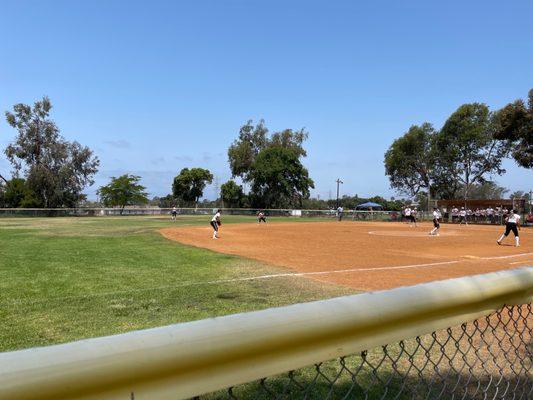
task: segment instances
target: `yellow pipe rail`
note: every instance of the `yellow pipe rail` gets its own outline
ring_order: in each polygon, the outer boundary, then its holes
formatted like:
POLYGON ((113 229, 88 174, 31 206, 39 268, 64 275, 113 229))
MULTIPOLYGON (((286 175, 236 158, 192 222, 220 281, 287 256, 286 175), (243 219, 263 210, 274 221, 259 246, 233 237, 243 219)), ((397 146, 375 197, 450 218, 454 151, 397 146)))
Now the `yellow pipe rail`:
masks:
POLYGON ((529 303, 533 298, 533 267, 524 268, 370 293, 222 317, 45 347, 0 354, 0 400, 59 400, 63 399, 92 400, 126 400, 131 398, 157 400, 187 398, 291 370, 452 326, 479 318, 505 305, 529 303))

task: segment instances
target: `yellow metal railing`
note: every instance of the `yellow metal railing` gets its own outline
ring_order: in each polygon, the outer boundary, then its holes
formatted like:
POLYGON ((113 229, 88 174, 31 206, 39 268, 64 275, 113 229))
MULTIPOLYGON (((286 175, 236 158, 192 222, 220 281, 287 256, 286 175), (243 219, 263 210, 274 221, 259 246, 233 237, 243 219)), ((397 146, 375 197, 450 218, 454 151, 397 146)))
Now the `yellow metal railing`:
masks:
POLYGON ((191 397, 296 369, 341 356, 471 321, 509 304, 529 303, 533 298, 533 267, 525 268, 333 299, 222 317, 41 348, 36 348, 0 354, 0 400, 60 399, 131 399, 134 392, 136 399, 179 399, 191 397))

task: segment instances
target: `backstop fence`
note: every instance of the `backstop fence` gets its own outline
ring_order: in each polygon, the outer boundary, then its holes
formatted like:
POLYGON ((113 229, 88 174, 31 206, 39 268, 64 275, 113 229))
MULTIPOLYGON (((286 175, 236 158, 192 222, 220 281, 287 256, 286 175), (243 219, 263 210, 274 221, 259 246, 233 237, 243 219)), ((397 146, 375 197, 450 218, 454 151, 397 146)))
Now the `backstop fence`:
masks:
POLYGON ((53 346, 0 354, 0 398, 5 400, 118 399, 126 400, 207 399, 531 399, 533 395, 532 359, 533 297, 533 267, 444 281, 222 317, 53 346))

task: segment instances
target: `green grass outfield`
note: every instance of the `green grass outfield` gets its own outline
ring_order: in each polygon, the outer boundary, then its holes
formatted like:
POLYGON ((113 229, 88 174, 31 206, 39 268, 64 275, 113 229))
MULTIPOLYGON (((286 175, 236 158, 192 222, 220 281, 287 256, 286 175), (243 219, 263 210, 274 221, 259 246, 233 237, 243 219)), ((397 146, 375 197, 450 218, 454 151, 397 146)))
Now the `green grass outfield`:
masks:
MULTIPOLYGON (((158 229, 171 226, 207 224, 210 216, 182 216, 174 223, 167 217, 123 217, 0 218, 0 340, 0 351, 54 344, 84 338, 114 334, 140 329, 228 314, 332 297, 354 292, 349 289, 293 277, 282 277, 266 280, 219 283, 207 282, 280 272, 279 268, 242 258, 221 254, 168 241, 158 233, 158 229)), ((243 223, 256 221, 251 217, 225 216, 224 223, 243 223)))

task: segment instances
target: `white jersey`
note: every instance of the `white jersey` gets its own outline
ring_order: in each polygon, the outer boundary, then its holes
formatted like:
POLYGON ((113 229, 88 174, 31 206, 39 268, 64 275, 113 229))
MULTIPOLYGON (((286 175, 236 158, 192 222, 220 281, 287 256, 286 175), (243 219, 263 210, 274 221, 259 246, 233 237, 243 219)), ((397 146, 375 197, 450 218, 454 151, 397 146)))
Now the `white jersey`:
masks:
POLYGON ((213 217, 211 220, 213 222, 218 222, 220 219, 220 214, 218 211, 213 217))
POLYGON ((507 221, 508 223, 512 223, 517 224, 519 221, 520 220, 520 216, 518 214, 512 213, 508 215, 507 221))
POLYGON ((411 216, 411 210, 410 208, 406 208, 405 211, 405 216, 411 216))
POLYGON ((433 211, 433 218, 436 219, 440 219, 441 217, 441 212, 437 210, 433 211))
POLYGON ((465 210, 461 210, 459 213, 459 215, 464 217, 465 215, 466 217, 466 211, 465 210))

